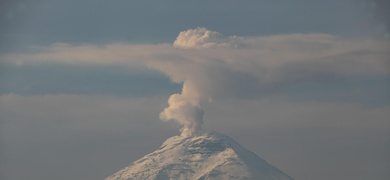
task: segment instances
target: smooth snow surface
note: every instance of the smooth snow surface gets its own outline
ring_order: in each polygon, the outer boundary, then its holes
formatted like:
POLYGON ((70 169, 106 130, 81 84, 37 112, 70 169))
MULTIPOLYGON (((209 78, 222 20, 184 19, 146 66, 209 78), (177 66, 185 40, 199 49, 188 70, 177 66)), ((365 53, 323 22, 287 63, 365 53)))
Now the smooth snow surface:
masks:
POLYGON ((106 179, 107 180, 128 180, 133 179, 142 180, 146 179, 161 180, 207 180, 216 179, 220 180, 229 179, 236 180, 240 179, 267 180, 293 180, 293 179, 275 167, 269 164, 264 160, 253 153, 247 150, 230 138, 224 135, 213 132, 209 132, 202 135, 191 137, 174 136, 166 140, 159 149, 134 162, 106 179))

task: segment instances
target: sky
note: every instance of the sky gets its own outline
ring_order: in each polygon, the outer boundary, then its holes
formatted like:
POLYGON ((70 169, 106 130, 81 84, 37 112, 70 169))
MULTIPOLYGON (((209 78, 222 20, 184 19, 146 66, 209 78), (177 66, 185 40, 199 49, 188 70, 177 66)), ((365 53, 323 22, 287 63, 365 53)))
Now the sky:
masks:
POLYGON ((248 0, 244 1, 230 0, 116 0, 112 1, 96 0, 2 0, 0 7, 0 179, 10 180, 23 179, 39 180, 44 179, 103 179, 143 156, 155 150, 168 138, 175 135, 191 136, 206 131, 216 131, 227 135, 294 178, 302 180, 335 180, 358 179, 388 180, 390 176, 390 46, 389 2, 385 0, 334 0, 324 1, 302 0, 248 0))

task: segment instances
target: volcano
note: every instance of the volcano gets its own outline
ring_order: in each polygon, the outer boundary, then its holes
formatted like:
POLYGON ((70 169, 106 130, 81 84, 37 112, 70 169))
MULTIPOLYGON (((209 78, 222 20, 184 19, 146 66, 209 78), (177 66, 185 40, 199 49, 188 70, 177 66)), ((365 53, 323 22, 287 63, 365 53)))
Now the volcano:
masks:
POLYGON ((106 180, 128 180, 132 179, 143 180, 197 180, 226 179, 237 180, 241 179, 250 180, 293 180, 293 179, 252 152, 249 151, 227 136, 214 132, 208 132, 201 135, 190 137, 175 136, 167 139, 157 150, 132 163, 128 166, 108 177, 106 180))

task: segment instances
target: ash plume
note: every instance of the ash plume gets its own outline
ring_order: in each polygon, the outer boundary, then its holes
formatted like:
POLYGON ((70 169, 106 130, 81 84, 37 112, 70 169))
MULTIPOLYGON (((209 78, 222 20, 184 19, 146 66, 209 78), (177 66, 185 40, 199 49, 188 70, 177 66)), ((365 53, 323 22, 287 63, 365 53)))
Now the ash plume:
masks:
MULTIPOLYGON (((177 66, 175 68, 168 70, 162 70, 167 74, 171 74, 171 80, 180 79, 184 79, 182 91, 180 94, 175 94, 171 95, 168 101, 168 106, 160 114, 160 119, 164 121, 168 121, 172 120, 177 122, 183 126, 181 129, 181 136, 188 137, 195 135, 197 135, 200 130, 203 123, 203 113, 202 105, 210 101, 210 97, 211 95, 204 91, 203 84, 208 81, 205 79, 213 79, 207 77, 208 71, 205 67, 193 65, 192 67, 186 66, 177 66), (192 68, 199 72, 184 71, 188 68, 192 68), (202 73, 207 75, 202 77, 202 73)), ((229 47, 233 44, 230 39, 223 39, 221 34, 217 32, 208 30, 205 28, 196 28, 181 32, 173 43, 173 47, 181 49, 199 49, 223 47, 229 47)))
POLYGON ((189 97, 184 94, 174 94, 169 97, 168 104, 169 106, 164 109, 160 114, 160 119, 164 121, 175 120, 183 126, 180 131, 181 131, 181 136, 190 137, 197 134, 201 130, 201 126, 203 123, 203 111, 200 106, 199 103, 191 101, 189 97))
MULTIPOLYGON (((334 59, 330 69, 323 68, 322 64, 329 61, 320 61, 316 60, 333 56, 328 54, 335 50, 335 54, 340 54, 339 48, 332 47, 341 42, 339 38, 334 36, 321 34, 311 34, 305 35, 297 34, 273 37, 244 38, 235 36, 225 37, 220 33, 203 28, 196 28, 180 32, 172 46, 176 49, 171 52, 176 56, 165 56, 158 60, 149 62, 149 67, 159 70, 170 77, 172 81, 183 84, 182 92, 170 96, 167 107, 160 114, 160 120, 165 121, 175 121, 182 125, 181 135, 185 137, 197 135, 203 123, 203 107, 211 100, 230 97, 249 98, 257 97, 268 86, 276 86, 285 82, 293 82, 318 80, 333 81, 338 77, 334 74, 350 73, 335 62, 338 60, 334 59)), ((378 62, 383 61, 379 58, 378 62)))
POLYGON ((181 92, 170 96, 167 107, 160 114, 160 120, 165 121, 175 121, 182 125, 181 134, 186 137, 196 135, 201 129, 203 122, 203 110, 209 101, 232 98, 258 98, 268 93, 278 93, 278 89, 288 88, 292 85, 307 82, 326 83, 341 82, 344 77, 382 76, 389 74, 389 41, 370 37, 343 37, 327 34, 316 33, 302 34, 288 34, 250 37, 224 36, 220 33, 201 27, 180 32, 173 44, 131 44, 115 43, 103 45, 95 45, 91 44, 75 45, 60 43, 56 43, 49 46, 37 47, 32 52, 20 53, 0 54, 0 58, 6 63, 13 63, 20 65, 31 63, 59 62, 68 64, 97 65, 117 65, 133 67, 144 67, 159 71, 169 77, 172 81, 183 85, 181 92))

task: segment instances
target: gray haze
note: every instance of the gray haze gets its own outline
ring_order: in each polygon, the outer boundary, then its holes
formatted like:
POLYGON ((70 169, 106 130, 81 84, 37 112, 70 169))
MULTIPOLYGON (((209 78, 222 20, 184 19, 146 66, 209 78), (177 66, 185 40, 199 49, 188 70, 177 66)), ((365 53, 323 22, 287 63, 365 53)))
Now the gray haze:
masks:
POLYGON ((254 152, 296 179, 307 180, 348 180, 386 180, 390 178, 390 118, 389 33, 389 3, 385 0, 340 0, 320 1, 304 0, 290 1, 250 0, 246 1, 224 0, 177 1, 123 0, 107 1, 99 0, 69 1, 51 0, 0 0, 0 180, 30 179, 34 180, 51 179, 65 180, 70 179, 102 179, 159 147, 164 140, 179 133, 181 125, 171 121, 163 122, 159 120, 160 113, 168 106, 168 98, 175 93, 182 93, 186 80, 202 97, 200 103, 204 113, 202 131, 213 130, 230 136, 243 146, 254 152), (195 34, 190 33, 180 41, 176 41, 180 32, 203 27, 217 33, 205 39, 200 38, 190 41, 195 34))

